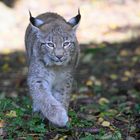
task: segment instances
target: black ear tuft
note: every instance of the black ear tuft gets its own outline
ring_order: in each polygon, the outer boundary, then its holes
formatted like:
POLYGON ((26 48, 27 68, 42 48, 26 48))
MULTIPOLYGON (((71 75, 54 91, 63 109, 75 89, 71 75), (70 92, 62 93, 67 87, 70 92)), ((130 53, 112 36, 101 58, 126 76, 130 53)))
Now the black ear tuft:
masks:
POLYGON ((68 22, 71 26, 75 28, 76 26, 76 29, 80 21, 81 17, 80 10, 78 8, 78 15, 77 15, 69 20, 68 22))
POLYGON ((42 25, 43 24, 45 23, 40 19, 32 17, 32 15, 30 11, 29 10, 29 14, 30 18, 29 18, 32 25, 36 27, 38 27, 42 25))
POLYGON ((29 14, 30 18, 29 19, 31 23, 35 26, 35 18, 33 17, 32 16, 31 12, 29 10, 29 14))
POLYGON ((78 15, 75 17, 77 25, 79 23, 81 18, 80 9, 78 7, 78 15))

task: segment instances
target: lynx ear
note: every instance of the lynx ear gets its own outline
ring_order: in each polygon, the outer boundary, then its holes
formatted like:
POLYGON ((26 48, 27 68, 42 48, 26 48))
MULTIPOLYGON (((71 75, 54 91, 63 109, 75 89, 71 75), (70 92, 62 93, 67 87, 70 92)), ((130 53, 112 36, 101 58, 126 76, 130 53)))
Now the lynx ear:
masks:
POLYGON ((43 23, 45 22, 40 19, 32 17, 32 15, 30 11, 29 12, 30 18, 30 22, 33 26, 38 27, 42 25, 43 24, 45 24, 43 23))
POLYGON ((74 30, 76 30, 79 24, 81 17, 80 10, 78 8, 78 15, 77 15, 69 20, 68 23, 72 26, 74 30))

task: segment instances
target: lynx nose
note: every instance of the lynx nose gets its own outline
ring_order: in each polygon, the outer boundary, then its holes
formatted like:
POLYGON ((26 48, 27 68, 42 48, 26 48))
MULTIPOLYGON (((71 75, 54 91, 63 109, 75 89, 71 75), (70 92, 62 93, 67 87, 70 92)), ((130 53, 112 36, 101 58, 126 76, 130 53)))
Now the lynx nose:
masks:
POLYGON ((64 56, 62 55, 56 55, 57 58, 60 59, 64 56))
POLYGON ((65 52, 61 49, 59 48, 55 50, 55 55, 59 60, 63 57, 64 53, 65 52))

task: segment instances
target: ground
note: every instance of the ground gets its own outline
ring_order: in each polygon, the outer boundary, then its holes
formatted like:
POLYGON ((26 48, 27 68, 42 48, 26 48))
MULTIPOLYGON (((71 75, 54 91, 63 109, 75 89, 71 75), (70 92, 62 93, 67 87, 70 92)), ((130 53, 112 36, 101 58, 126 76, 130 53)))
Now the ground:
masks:
POLYGON ((57 128, 48 124, 48 122, 41 120, 38 114, 32 114, 31 100, 28 94, 28 91, 26 83, 27 67, 25 59, 25 52, 18 52, 10 54, 6 54, 0 55, 1 62, 0 65, 0 79, 2 79, 0 93, 1 91, 0 99, 0 134, 2 139, 48 139, 61 140, 65 139, 72 140, 95 140, 93 139, 102 140, 136 140, 140 139, 140 75, 139 71, 140 67, 140 42, 139 39, 119 44, 107 44, 109 43, 81 45, 81 57, 79 66, 75 74, 77 81, 75 85, 75 90, 73 91, 69 111, 69 123, 67 128, 57 128))

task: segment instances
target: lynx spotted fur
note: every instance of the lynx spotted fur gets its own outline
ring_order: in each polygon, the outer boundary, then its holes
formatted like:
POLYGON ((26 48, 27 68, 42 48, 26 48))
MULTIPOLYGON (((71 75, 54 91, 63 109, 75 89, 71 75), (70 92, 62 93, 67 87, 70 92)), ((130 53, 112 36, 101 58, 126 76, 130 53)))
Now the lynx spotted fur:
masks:
POLYGON ((75 33, 81 18, 80 12, 78 10, 78 15, 74 17, 67 21, 59 15, 55 13, 45 13, 40 15, 35 18, 30 14, 30 23, 27 28, 25 36, 25 43, 27 55, 28 69, 28 74, 27 83, 29 87, 29 91, 33 101, 33 111, 41 112, 45 118, 46 118, 51 122, 61 127, 65 126, 68 121, 68 114, 67 114, 69 103, 70 98, 70 94, 72 90, 72 86, 74 78, 73 76, 79 57, 80 48, 79 48, 75 33))

